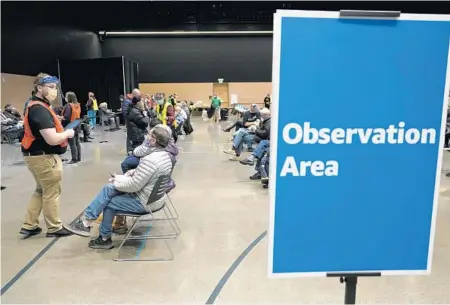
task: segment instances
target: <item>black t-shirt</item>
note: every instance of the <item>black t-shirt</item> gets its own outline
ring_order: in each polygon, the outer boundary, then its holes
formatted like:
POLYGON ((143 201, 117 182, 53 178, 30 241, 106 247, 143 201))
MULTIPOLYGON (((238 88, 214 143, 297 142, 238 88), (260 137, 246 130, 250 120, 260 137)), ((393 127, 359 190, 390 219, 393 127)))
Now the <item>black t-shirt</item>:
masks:
MULTIPOLYGON (((40 133, 41 129, 55 128, 55 124, 52 116, 50 112, 44 107, 40 105, 34 105, 29 108, 28 113, 28 120, 31 131, 35 139, 29 149, 24 149, 22 146, 22 152, 43 152, 46 154, 62 154, 66 152, 67 148, 59 146, 52 146, 46 143, 46 142, 40 133)), ((37 97, 33 97, 30 101, 40 101, 48 104, 47 102, 37 97)))
POLYGON ((270 108, 270 101, 271 101, 270 97, 265 97, 264 102, 265 109, 266 108, 270 108))
POLYGON ((243 122, 244 124, 248 122, 253 122, 259 119, 260 119, 260 113, 259 111, 255 113, 251 113, 250 111, 245 111, 243 115, 243 122))

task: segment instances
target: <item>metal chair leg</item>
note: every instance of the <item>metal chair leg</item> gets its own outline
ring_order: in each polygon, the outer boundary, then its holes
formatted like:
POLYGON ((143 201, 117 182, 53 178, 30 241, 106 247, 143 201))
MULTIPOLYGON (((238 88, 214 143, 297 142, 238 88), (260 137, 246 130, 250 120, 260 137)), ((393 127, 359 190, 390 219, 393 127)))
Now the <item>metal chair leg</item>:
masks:
POLYGON ((121 243, 118 249, 118 251, 117 258, 114 258, 114 261, 124 262, 125 261, 170 261, 174 259, 174 255, 172 250, 170 246, 167 241, 168 237, 157 237, 149 235, 133 236, 131 236, 132 231, 133 232, 137 225, 139 221, 140 217, 136 217, 134 222, 132 226, 121 243), (143 259, 139 257, 132 258, 126 259, 119 259, 120 251, 122 248, 126 241, 135 240, 142 240, 146 241, 150 239, 162 239, 164 242, 169 253, 170 254, 168 258, 149 258, 143 259))
POLYGON ((166 194, 166 197, 168 201, 170 206, 174 212, 175 219, 178 219, 179 217, 179 216, 178 212, 169 195, 170 194, 166 194))
POLYGON ((129 238, 131 234, 134 230, 137 224, 140 217, 135 217, 134 221, 130 229, 129 229, 127 233, 123 239, 117 251, 117 258, 112 259, 115 261, 124 261, 124 259, 121 259, 119 258, 120 252, 121 249, 127 240, 131 240, 129 238))

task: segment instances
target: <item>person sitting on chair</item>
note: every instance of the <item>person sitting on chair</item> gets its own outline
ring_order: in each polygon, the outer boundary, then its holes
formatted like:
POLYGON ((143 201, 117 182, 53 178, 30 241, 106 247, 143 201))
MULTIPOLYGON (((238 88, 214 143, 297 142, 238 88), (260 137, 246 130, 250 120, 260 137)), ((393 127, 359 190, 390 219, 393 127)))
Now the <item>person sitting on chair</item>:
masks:
POLYGON ((159 209, 165 204, 162 200, 155 202, 148 203, 149 198, 158 179, 162 176, 170 176, 173 166, 169 155, 165 150, 170 141, 171 136, 169 132, 165 127, 159 125, 150 130, 149 137, 150 144, 153 149, 151 153, 141 159, 138 167, 134 170, 129 171, 124 175, 117 175, 109 180, 110 183, 106 184, 86 209, 83 214, 73 225, 69 225, 67 229, 74 234, 84 237, 90 237, 90 231, 94 222, 103 211, 103 217, 98 238, 89 242, 89 247, 95 249, 112 249, 114 246, 111 238, 112 232, 112 226, 115 215, 119 212, 130 213, 140 213, 145 214, 159 209))
POLYGON ((1 117, 1 126, 2 142, 4 138, 9 144, 13 144, 17 139, 20 142, 23 137, 24 133, 23 126, 20 125, 17 121, 7 117, 4 113, 0 111, 1 117))
POLYGON ((98 111, 101 124, 103 126, 107 125, 110 126, 110 131, 120 130, 120 120, 118 116, 111 111, 113 110, 108 109, 108 106, 106 102, 103 102, 98 105, 99 109, 98 111))
POLYGON ((15 107, 14 107, 10 104, 6 104, 8 105, 5 105, 3 114, 8 118, 12 119, 13 120, 17 123, 20 121, 23 121, 23 116, 17 111, 15 107))
POLYGON ((228 132, 230 132, 234 127, 237 132, 240 128, 250 127, 255 121, 260 120, 260 111, 259 107, 255 104, 251 104, 250 110, 246 111, 242 114, 242 119, 237 120, 236 122, 226 128, 223 129, 223 131, 228 132))
POLYGON ((240 161, 240 155, 242 151, 244 142, 246 143, 250 151, 254 151, 251 148, 254 141, 258 143, 262 140, 266 140, 269 139, 270 133, 270 110, 264 107, 261 111, 261 118, 263 122, 258 129, 255 125, 253 125, 247 128, 241 128, 236 134, 233 140, 232 148, 228 150, 224 150, 224 153, 232 155, 230 159, 232 161, 240 161))
MULTIPOLYGON (((148 136, 141 145, 134 149, 133 155, 126 157, 124 161, 121 164, 123 174, 125 174, 129 171, 135 169, 139 164, 141 158, 146 156, 151 153, 155 149, 151 145, 148 136)), ((114 222, 113 227, 113 232, 117 234, 122 234, 126 233, 128 229, 125 217, 121 216, 117 216, 114 222)), ((175 166, 179 152, 179 150, 174 141, 172 135, 169 143, 164 150, 169 154, 172 164, 175 166)), ((161 124, 163 126, 169 131, 171 136, 171 130, 168 126, 164 126, 159 119, 153 119, 150 123, 150 127, 151 129, 161 124)), ((176 185, 172 178, 165 193, 169 193, 176 185)))

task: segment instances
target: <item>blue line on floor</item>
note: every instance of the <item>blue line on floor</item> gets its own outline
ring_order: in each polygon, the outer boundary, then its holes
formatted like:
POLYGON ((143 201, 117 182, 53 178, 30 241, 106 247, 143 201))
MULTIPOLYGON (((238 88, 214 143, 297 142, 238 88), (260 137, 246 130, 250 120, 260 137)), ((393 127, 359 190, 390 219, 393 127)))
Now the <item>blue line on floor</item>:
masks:
MULTIPOLYGON (((145 247, 146 243, 146 239, 142 239, 140 244, 136 251, 136 255, 135 259, 138 259, 142 251, 145 247)), ((146 230, 145 235, 148 235, 152 227, 151 223, 146 230)))
POLYGON ((221 279, 214 289, 206 302, 206 304, 213 304, 223 288, 231 276, 240 264, 245 258, 263 238, 267 235, 267 231, 265 231, 259 235, 240 255, 233 263, 221 279))
MULTIPOLYGON (((48 252, 56 243, 60 238, 61 237, 56 237, 48 244, 32 259, 10 280, 1 288, 0 296, 1 296, 9 290, 27 271, 44 256, 44 254, 48 252)), ((71 223, 71 225, 80 217, 84 211, 84 209, 71 223)))

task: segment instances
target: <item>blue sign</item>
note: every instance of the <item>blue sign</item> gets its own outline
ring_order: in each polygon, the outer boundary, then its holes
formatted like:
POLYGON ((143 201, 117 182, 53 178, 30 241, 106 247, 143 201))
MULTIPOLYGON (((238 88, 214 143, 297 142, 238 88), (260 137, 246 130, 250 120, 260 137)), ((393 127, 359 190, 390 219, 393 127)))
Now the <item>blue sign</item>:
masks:
POLYGON ((339 12, 277 11, 274 31, 273 98, 270 173, 271 218, 269 237, 269 276, 322 275, 330 273, 380 272, 384 274, 425 274, 430 271, 432 254, 449 88, 449 58, 450 20, 448 16, 403 14, 395 20, 366 18, 339 18, 339 12))

